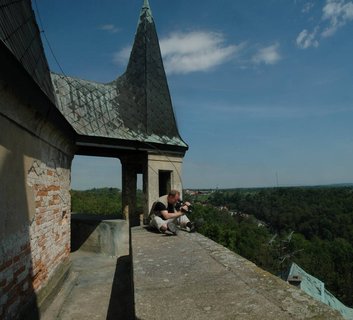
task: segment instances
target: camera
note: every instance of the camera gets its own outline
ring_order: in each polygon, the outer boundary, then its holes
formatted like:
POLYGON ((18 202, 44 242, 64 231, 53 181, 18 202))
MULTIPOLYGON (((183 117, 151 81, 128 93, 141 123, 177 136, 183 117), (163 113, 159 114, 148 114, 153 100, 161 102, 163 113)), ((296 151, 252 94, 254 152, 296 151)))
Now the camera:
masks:
POLYGON ((185 204, 181 201, 178 201, 175 206, 175 208, 177 211, 181 211, 185 213, 192 213, 193 209, 193 206, 191 205, 188 206, 188 210, 186 210, 182 208, 185 204))

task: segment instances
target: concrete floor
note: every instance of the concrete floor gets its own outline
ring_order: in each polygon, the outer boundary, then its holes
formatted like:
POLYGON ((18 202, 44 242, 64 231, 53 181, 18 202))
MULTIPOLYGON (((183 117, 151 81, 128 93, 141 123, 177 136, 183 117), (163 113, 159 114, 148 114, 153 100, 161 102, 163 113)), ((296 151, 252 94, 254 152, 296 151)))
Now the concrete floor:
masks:
POLYGON ((49 320, 58 319, 62 320, 111 319, 122 320, 134 319, 133 292, 131 278, 131 260, 129 256, 118 257, 111 257, 100 254, 80 251, 71 254, 72 266, 72 272, 65 284, 51 305, 45 312, 41 318, 43 320, 49 320))
POLYGON ((149 232, 140 227, 132 228, 132 240, 135 294, 135 306, 136 318, 141 320, 164 319, 176 320, 189 319, 259 319, 263 320, 286 319, 342 319, 341 315, 327 306, 314 300, 302 291, 259 268, 247 260, 197 233, 190 234, 180 231, 178 236, 168 236, 149 232))
POLYGON ((61 290, 45 313, 41 316, 42 320, 124 319, 154 320, 163 319, 171 320, 194 319, 240 319, 249 320, 259 319, 263 320, 286 319, 342 319, 339 313, 314 300, 302 291, 289 285, 280 279, 257 267, 252 263, 197 233, 191 234, 180 231, 178 236, 167 236, 157 233, 152 233, 141 227, 134 227, 132 231, 132 240, 133 264, 129 255, 116 258, 89 252, 77 251, 71 255, 72 271, 61 290))

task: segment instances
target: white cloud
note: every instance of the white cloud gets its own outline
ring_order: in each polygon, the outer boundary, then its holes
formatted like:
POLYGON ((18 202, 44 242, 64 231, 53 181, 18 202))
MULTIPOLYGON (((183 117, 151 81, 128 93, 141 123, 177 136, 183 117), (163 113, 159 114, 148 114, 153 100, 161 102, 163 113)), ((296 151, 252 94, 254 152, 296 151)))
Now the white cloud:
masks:
POLYGON ((277 43, 270 46, 259 49, 257 53, 253 56, 252 61, 257 64, 259 64, 263 63, 268 65, 277 63, 281 58, 281 56, 278 51, 279 47, 279 43, 277 43))
POLYGON ((296 39, 296 43, 298 47, 302 49, 306 49, 312 47, 318 47, 319 43, 319 37, 326 38, 334 35, 338 29, 344 26, 349 22, 353 20, 353 1, 347 0, 326 0, 326 1, 322 9, 322 14, 320 23, 317 24, 313 32, 310 32, 306 29, 300 32, 296 39), (323 30, 320 35, 318 33, 319 29, 323 30))
POLYGON ((126 66, 129 59, 132 48, 131 46, 128 46, 117 52, 113 55, 113 62, 117 65, 122 66, 126 66))
POLYGON ((317 47, 319 46, 319 42, 316 40, 316 36, 318 29, 317 27, 312 33, 309 33, 308 30, 304 29, 297 37, 296 42, 297 46, 302 49, 306 49, 310 47, 317 47))
POLYGON ((120 28, 117 27, 113 24, 104 24, 106 25, 102 25, 97 29, 105 31, 112 33, 116 33, 120 31, 120 28))
POLYGON ((329 26, 325 28, 325 29, 322 33, 322 37, 327 37, 331 36, 336 32, 338 28, 342 27, 349 21, 353 20, 353 2, 344 0, 327 0, 325 5, 323 9, 323 13, 322 20, 329 20, 329 26))
POLYGON ((305 13, 306 14, 310 12, 311 10, 315 5, 315 3, 313 2, 308 2, 305 4, 304 5, 302 9, 302 13, 305 13))
POLYGON ((184 33, 180 32, 174 33, 165 38, 161 39, 160 44, 166 70, 170 74, 183 74, 200 71, 207 71, 230 60, 242 49, 243 45, 227 45, 223 34, 219 33, 200 31, 193 31, 195 32, 184 33))
MULTIPOLYGON (((235 45, 227 45, 224 35, 220 33, 201 31, 185 33, 179 32, 173 33, 166 37, 160 40, 160 46, 166 71, 169 74, 185 74, 193 72, 205 71, 209 70, 230 60, 240 52, 245 44, 235 45)), ((131 50, 131 46, 125 48, 114 54, 113 62, 119 65, 126 65, 130 55, 131 50)))

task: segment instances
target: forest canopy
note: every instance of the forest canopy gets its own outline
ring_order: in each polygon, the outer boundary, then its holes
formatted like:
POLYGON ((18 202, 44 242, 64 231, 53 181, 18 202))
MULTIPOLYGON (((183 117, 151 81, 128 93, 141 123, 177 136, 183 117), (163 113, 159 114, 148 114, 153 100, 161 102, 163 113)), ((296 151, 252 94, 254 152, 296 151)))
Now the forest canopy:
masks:
MULTIPOLYGON (((348 306, 353 306, 353 187, 319 188, 274 188, 262 189, 222 190, 211 193, 207 198, 203 197, 195 213, 195 217, 202 218, 205 222, 200 232, 254 262, 261 267, 277 275, 283 276, 288 269, 291 262, 295 262, 309 273, 325 282, 327 289, 348 306)), ((198 195, 192 197, 193 201, 198 202, 198 195)))
MULTIPOLYGON (((348 306, 353 306, 353 187, 297 187, 295 188, 278 188, 219 190, 215 192, 204 192, 186 195, 184 200, 191 200, 194 204, 194 210, 190 217, 193 220, 203 220, 203 226, 197 231, 230 249, 276 275, 284 277, 291 263, 295 262, 307 272, 324 282, 327 289, 348 306)), ((113 187, 83 191, 72 190, 72 212, 111 215, 122 219, 121 208, 121 191, 113 187)), ((142 191, 137 191, 138 206, 142 205, 142 191)))

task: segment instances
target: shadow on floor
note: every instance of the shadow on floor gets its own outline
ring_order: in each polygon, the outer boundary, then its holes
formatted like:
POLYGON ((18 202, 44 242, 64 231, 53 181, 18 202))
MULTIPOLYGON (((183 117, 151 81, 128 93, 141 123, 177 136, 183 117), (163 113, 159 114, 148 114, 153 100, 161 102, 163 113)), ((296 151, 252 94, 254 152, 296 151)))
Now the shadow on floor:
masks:
POLYGON ((132 275, 132 261, 131 256, 123 256, 118 258, 115 272, 114 277, 107 316, 107 320, 131 320, 135 319, 134 300, 133 273, 132 275))

